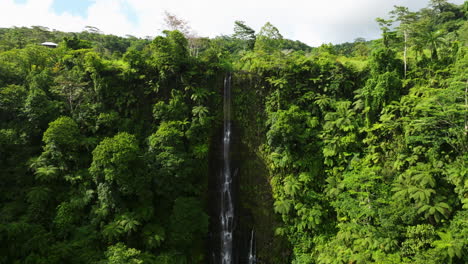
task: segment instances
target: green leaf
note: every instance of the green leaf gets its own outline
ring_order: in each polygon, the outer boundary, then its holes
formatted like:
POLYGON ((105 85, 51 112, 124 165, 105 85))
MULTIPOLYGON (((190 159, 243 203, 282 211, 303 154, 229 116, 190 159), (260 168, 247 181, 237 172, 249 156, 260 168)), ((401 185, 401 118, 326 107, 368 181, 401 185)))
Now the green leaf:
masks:
POLYGON ((291 200, 278 200, 274 202, 274 209, 276 213, 285 214, 289 213, 289 212, 291 208, 292 202, 291 200))

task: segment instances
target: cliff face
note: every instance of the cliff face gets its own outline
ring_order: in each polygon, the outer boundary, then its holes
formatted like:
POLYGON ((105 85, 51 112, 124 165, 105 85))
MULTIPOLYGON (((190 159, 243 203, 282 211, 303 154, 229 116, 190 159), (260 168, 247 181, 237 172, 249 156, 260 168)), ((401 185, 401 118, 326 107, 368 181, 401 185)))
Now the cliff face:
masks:
POLYGON ((239 220, 241 229, 244 237, 243 241, 248 241, 251 228, 255 229, 255 234, 257 254, 257 259, 259 263, 284 263, 289 258, 288 245, 286 239, 275 235, 275 230, 281 223, 279 216, 274 213, 273 206, 273 200, 271 188, 269 181, 269 174, 265 164, 258 152, 258 150, 250 148, 247 144, 241 144, 240 149, 240 154, 242 158, 239 168, 239 200, 242 214, 239 220))
MULTIPOLYGON (((255 230, 256 249, 258 263, 284 263, 288 260, 290 253, 288 243, 285 238, 275 235, 275 229, 281 225, 281 219, 273 210, 273 201, 269 172, 261 151, 261 147, 265 139, 264 96, 262 96, 261 82, 250 75, 238 73, 233 76, 233 114, 236 127, 235 153, 233 157, 238 169, 237 177, 239 186, 238 192, 239 212, 239 227, 243 241, 248 243, 251 230, 255 230)), ((239 246, 248 251, 248 244, 243 244, 239 246)))
MULTIPOLYGON (((264 97, 260 93, 265 90, 259 88, 262 82, 251 75, 241 73, 233 74, 232 82, 232 114, 233 118, 231 156, 232 162, 233 186, 234 184, 233 196, 235 204, 235 215, 234 252, 235 258, 233 263, 248 263, 248 255, 250 247, 252 229, 255 234, 256 259, 258 263, 275 264, 285 263, 289 258, 290 252, 288 243, 286 239, 275 235, 275 231, 281 224, 281 220, 278 215, 274 213, 272 192, 269 180, 270 176, 261 151, 261 147, 265 140, 264 103, 264 97)), ((220 179, 220 174, 222 170, 222 122, 219 122, 218 127, 213 134, 210 153, 210 170, 208 189, 208 205, 210 216, 210 231, 208 247, 208 254, 210 263, 215 263, 219 252, 219 245, 220 227, 218 222, 220 205, 219 197, 220 179)), ((217 109, 221 113, 223 109, 217 109)))

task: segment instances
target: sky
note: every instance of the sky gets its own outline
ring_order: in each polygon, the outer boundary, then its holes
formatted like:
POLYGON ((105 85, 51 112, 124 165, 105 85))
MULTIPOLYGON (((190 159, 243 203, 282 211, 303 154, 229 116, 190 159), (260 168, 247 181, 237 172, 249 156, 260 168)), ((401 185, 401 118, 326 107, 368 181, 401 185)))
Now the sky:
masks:
MULTIPOLYGON (((294 40, 299 40, 311 46, 318 46, 324 43, 337 43, 350 42, 359 37, 369 40, 378 38, 380 34, 378 26, 375 21, 375 17, 387 17, 394 5, 405 6, 411 10, 416 11, 428 5, 429 0, 233 0, 229 1, 223 0, 0 0, 0 27, 25 26, 37 25, 68 32, 80 32, 87 26, 97 27, 104 33, 122 36, 131 35, 138 37, 158 36, 164 28, 164 12, 166 11, 186 20, 199 37, 213 37, 221 35, 229 35, 233 33, 234 21, 241 20, 258 32, 265 23, 269 22, 276 26, 284 37, 294 40)), ((462 4, 465 0, 448 0, 455 4, 462 4)))

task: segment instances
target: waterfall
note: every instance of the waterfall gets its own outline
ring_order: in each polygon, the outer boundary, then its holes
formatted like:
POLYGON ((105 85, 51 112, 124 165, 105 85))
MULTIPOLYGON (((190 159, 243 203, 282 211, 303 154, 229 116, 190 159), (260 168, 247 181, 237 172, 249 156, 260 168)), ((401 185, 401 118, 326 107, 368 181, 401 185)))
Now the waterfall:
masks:
POLYGON ((256 264, 256 254, 255 233, 253 229, 252 228, 249 244, 249 251, 248 260, 248 264, 256 264))
POLYGON ((231 134, 231 75, 229 74, 224 81, 224 118, 223 141, 223 168, 221 174, 221 203, 220 207, 221 235, 221 248, 220 252, 221 264, 232 264, 233 260, 233 245, 234 213, 234 209, 232 193, 232 178, 230 154, 231 134))

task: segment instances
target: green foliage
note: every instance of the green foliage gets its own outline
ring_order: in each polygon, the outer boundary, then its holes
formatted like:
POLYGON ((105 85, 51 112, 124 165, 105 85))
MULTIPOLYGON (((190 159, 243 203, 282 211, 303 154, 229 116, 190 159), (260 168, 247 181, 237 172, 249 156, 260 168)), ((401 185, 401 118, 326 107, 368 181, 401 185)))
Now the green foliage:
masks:
POLYGON ((233 38, 238 38, 245 42, 244 47, 244 49, 253 49, 255 44, 256 39, 255 32, 254 30, 245 24, 245 22, 241 21, 235 21, 234 32, 233 38))
POLYGON ((71 118, 67 117, 61 117, 50 123, 48 129, 44 133, 43 140, 46 145, 52 145, 58 148, 68 149, 68 150, 76 148, 80 142, 80 136, 78 126, 71 118))
POLYGON ((98 263, 107 264, 140 264, 144 263, 142 259, 141 261, 140 254, 142 253, 138 250, 133 248, 129 248, 122 243, 118 243, 114 245, 109 247, 105 253, 106 259, 98 263))
POLYGON ((436 237, 436 234, 433 226, 425 224, 427 225, 408 226, 406 233, 406 240, 402 244, 402 250, 403 254, 408 256, 415 255, 418 253, 431 247, 431 245, 436 237))
POLYGON ((79 39, 77 35, 72 36, 74 37, 64 37, 63 40, 62 45, 63 45, 67 48, 75 50, 91 48, 91 43, 92 42, 80 39, 79 39))
POLYGON ((143 186, 146 182, 145 176, 140 174, 138 168, 140 167, 139 163, 140 157, 140 151, 136 137, 125 132, 124 132, 118 134, 111 138, 105 138, 93 151, 93 161, 89 170, 95 181, 97 183, 103 182, 111 184, 115 183, 123 194, 134 193, 143 186))
MULTIPOLYGON (((184 100, 182 93, 176 90, 172 90, 171 98, 168 103, 161 101, 157 102, 153 108, 153 117, 158 121, 182 120, 184 119, 189 111, 187 106, 184 100)), ((194 98, 197 98, 197 93, 194 98)))
POLYGON ((24 104, 24 99, 28 93, 24 87, 16 85, 9 85, 0 89, 0 115, 2 116, 2 120, 10 120, 18 116, 21 112, 22 108, 24 104))
POLYGON ((146 239, 145 243, 148 248, 155 248, 159 247, 166 238, 166 234, 164 229, 160 226, 155 224, 149 224, 143 228, 143 231, 145 235, 146 239))
POLYGON ((283 37, 280 33, 278 29, 270 23, 268 21, 260 30, 257 36, 255 43, 255 50, 263 52, 270 53, 277 50, 281 48, 282 44, 283 37))
POLYGON ((41 181, 50 181, 56 178, 59 171, 60 170, 56 167, 52 165, 47 165, 43 167, 38 167, 35 172, 36 180, 41 181))
MULTIPOLYGON (((179 32, 168 32, 152 41, 131 37, 125 38, 101 34, 98 29, 90 27, 86 31, 73 34, 34 27, 22 28, 0 29, 0 181, 0 243, 7 246, 0 248, 0 263, 98 263, 159 263, 205 262, 203 240, 206 236, 208 221, 197 195, 206 190, 207 163, 213 117, 220 111, 213 111, 219 103, 216 83, 211 80, 224 73, 224 67, 228 64, 226 52, 220 58, 216 49, 201 50, 199 57, 193 57, 188 53, 188 40, 179 32), (53 49, 36 45, 45 41, 59 42, 58 48, 53 49)), ((209 39, 205 46, 215 46, 209 39)))
POLYGON ((175 73, 180 71, 183 64, 187 62, 188 56, 188 44, 187 40, 181 32, 177 31, 165 31, 166 37, 159 36, 154 39, 151 46, 152 51, 152 61, 160 70, 160 74, 164 74, 163 71, 166 72, 175 73))
POLYGON ((57 112, 60 108, 58 107, 56 103, 53 103, 44 91, 36 88, 30 89, 25 101, 24 110, 24 114, 27 120, 33 128, 42 130, 46 128, 48 123, 58 117, 57 112))
MULTIPOLYGON (((366 47, 372 50, 367 66, 359 71, 352 69, 350 75, 346 75, 346 65, 333 64, 336 46, 324 45, 314 51, 316 64, 298 64, 302 56, 289 54, 265 60, 252 54, 245 54, 244 59, 249 60, 250 70, 263 77, 265 81, 255 83, 258 90, 265 89, 264 111, 268 121, 255 132, 265 131, 265 138, 256 137, 264 144, 261 150, 269 167, 274 200, 274 209, 282 218, 284 226, 276 230, 278 235, 286 236, 292 245, 292 263, 424 263, 463 262, 467 256, 459 251, 467 245, 446 230, 456 222, 454 217, 466 210, 465 162, 466 152, 465 104, 466 73, 460 70, 466 62, 465 47, 449 53, 447 33, 435 21, 448 21, 441 17, 436 19, 424 11, 413 13, 404 8, 397 8, 393 14, 400 23, 401 35, 391 31, 391 21, 379 19, 384 35, 383 46, 377 41, 366 47), (399 52, 405 46, 422 50, 403 54, 403 62, 399 52), (300 67, 306 65, 308 70, 302 72, 300 67), (361 73, 363 78, 351 79, 361 73), (420 56, 425 52, 432 58, 420 56), (448 55, 442 59, 441 52, 448 55)), ((353 59, 362 61, 362 57, 338 59, 342 61, 353 59)), ((457 225, 458 232, 464 232, 465 228, 457 225)))
MULTIPOLYGON (((301 42, 284 39, 277 28, 268 23, 257 33, 241 21, 236 21, 233 35, 214 38, 188 38, 178 31, 167 31, 152 40, 100 34, 99 29, 91 27, 80 33, 66 33, 41 27, 0 29, 0 242, 0 263, 206 263, 209 218, 205 211, 208 197, 209 158, 215 160, 217 128, 222 124, 222 99, 219 91, 227 70, 233 75, 233 124, 241 142, 235 143, 255 153, 267 169, 270 186, 258 186, 260 169, 255 167, 240 192, 252 191, 261 198, 250 203, 258 211, 252 212, 254 225, 266 225, 258 230, 258 262, 290 263, 468 263, 467 184, 468 171, 467 104, 467 3, 458 6, 443 0, 433 0, 428 7, 416 12, 398 6, 389 14, 393 20, 377 19, 384 34, 382 39, 370 41, 358 38, 354 43, 325 44, 313 49, 301 42), (261 232, 272 229, 290 243, 274 249, 261 232), (257 217, 270 209, 259 201, 266 201, 283 224, 273 227, 271 222, 257 217), (37 44, 46 41, 59 43, 58 48, 52 49, 37 44)), ((241 164, 247 157, 242 154, 236 157, 241 164)))
POLYGON ((462 257, 462 250, 465 243, 459 240, 455 240, 452 235, 449 230, 449 232, 445 233, 441 232, 438 233, 440 240, 434 241, 433 244, 434 245, 436 250, 439 250, 443 255, 444 253, 445 257, 449 259, 449 263, 452 263, 452 260, 457 257, 460 258, 462 257))
POLYGON ((171 243, 184 247, 197 247, 197 238, 203 238, 203 235, 207 233, 208 229, 208 216, 203 211, 200 201, 191 197, 180 197, 175 200, 170 217, 171 223, 168 236, 171 243))

